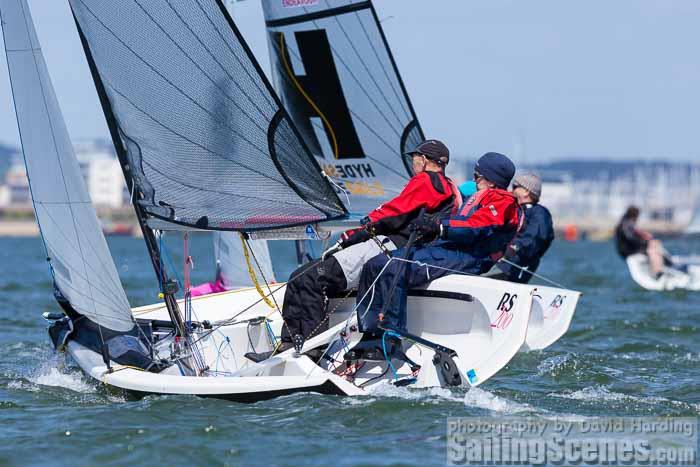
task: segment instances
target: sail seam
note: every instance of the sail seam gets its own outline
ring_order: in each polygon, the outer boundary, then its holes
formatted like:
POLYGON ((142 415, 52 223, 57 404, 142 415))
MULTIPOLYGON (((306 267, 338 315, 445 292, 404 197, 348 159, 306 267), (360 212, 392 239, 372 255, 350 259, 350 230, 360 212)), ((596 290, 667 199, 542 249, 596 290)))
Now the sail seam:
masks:
MULTIPOLYGON (((387 97, 373 75, 364 59, 361 55, 337 16, 334 18, 339 27, 358 59, 370 79, 377 89, 377 90, 382 97, 394 116, 400 128, 402 125, 401 118, 394 110, 387 97)), ((370 41, 370 48, 376 53, 373 46, 370 41)), ((391 125, 393 129, 393 123, 391 125)), ((357 16, 356 12, 355 16, 357 16)))
POLYGON ((326 10, 283 18, 275 20, 266 21, 266 27, 275 27, 291 25, 299 23, 311 21, 317 19, 322 19, 328 17, 352 12, 370 8, 372 2, 368 1, 338 7, 326 10))
MULTIPOLYGON (((375 129, 366 122, 351 108, 348 109, 352 116, 358 120, 367 129, 373 134, 391 151, 395 150, 375 129)), ((376 162, 405 180, 407 178, 405 174, 400 173, 388 165, 375 158, 370 155, 366 155, 366 157, 376 162)), ((353 78, 358 85, 363 91, 366 97, 371 98, 367 92, 362 86, 359 86, 359 82, 353 74, 353 78)), ((394 132, 395 130, 397 137, 399 134, 388 121, 385 116, 382 115, 394 132)), ((291 50, 288 49, 291 54, 298 60, 301 58, 291 50)), ((285 73, 281 75, 287 78, 290 83, 291 82, 285 73)), ((343 65, 347 66, 343 61, 343 65)), ((275 42, 275 48, 277 45, 275 42)), ((278 52, 282 54, 282 51, 278 52)))
MULTIPOLYGON (((43 83, 35 53, 31 55, 40 85, 42 98, 47 117, 47 119, 51 132, 51 137, 56 155, 56 160, 60 169, 63 183, 67 198, 69 202, 68 206, 71 214, 73 227, 74 229, 80 256, 83 265, 85 277, 87 275, 87 263, 80 238, 72 205, 70 202, 71 197, 67 186, 63 166, 59 153, 54 126, 54 123, 48 113, 48 106, 45 89, 45 83, 43 83)), ((93 285, 88 279, 86 281, 88 285, 92 302, 93 313, 97 314, 97 310, 96 301, 93 295, 93 285)), ((26 3, 22 2, 22 8, 25 26, 29 32, 29 28, 27 14, 24 10, 26 3)))
POLYGON ((280 54, 288 76, 297 89, 311 106, 319 115, 328 128, 329 133, 330 133, 333 145, 333 154, 335 159, 339 159, 339 152, 337 139, 332 126, 326 116, 306 92, 300 84, 292 71, 286 58, 285 49, 284 33, 279 33, 280 41, 280 54))
MULTIPOLYGON (((371 49, 373 52, 376 59, 379 64, 390 87, 400 107, 404 113, 406 117, 412 117, 409 110, 406 107, 394 85, 394 83, 391 79, 387 70, 379 56, 376 49, 373 45, 371 49)), ((355 17, 356 17, 367 40, 371 46, 372 42, 366 29, 361 17, 358 13, 355 13, 355 17)))
MULTIPOLYGON (((190 61, 222 94, 230 102, 238 109, 256 126, 262 131, 266 130, 250 115, 216 83, 214 79, 206 73, 204 69, 196 63, 188 53, 175 41, 140 3, 135 0, 135 2, 153 22, 190 61)), ((243 90, 240 85, 228 72, 221 64, 201 40, 184 20, 179 13, 176 12, 168 2, 170 8, 183 24, 192 34, 195 39, 200 43, 209 54, 212 59, 246 97, 248 101, 253 105, 263 118, 267 117, 264 112, 243 90)))
MULTIPOLYGON (((59 258, 67 269, 71 269, 81 278, 87 282, 89 282, 87 275, 89 268, 93 273, 98 274, 98 272, 89 262, 84 266, 90 266, 85 268, 84 275, 80 273, 80 271, 68 265, 69 263, 63 256, 56 253, 57 249, 51 247, 50 251, 51 255, 59 258)), ((58 223, 47 209, 45 212, 49 219, 56 227, 57 232, 67 241, 75 253, 82 254, 70 242, 70 240, 58 223)), ((103 286, 122 286, 114 282, 114 278, 108 273, 108 280, 113 283, 102 283, 103 286)), ((121 297, 115 294, 112 298, 116 299, 121 302, 121 297)), ((99 262, 102 268, 105 268, 104 262, 100 261, 99 262)), ((91 244, 90 246, 94 253, 96 253, 91 244)), ((47 245, 51 246, 51 242, 47 241, 47 245)), ((120 302, 121 307, 126 304, 120 302)), ((99 282, 103 282, 101 278, 99 282)), ((107 272, 105 269, 103 272, 107 272)))
MULTIPOLYGON (((181 94, 184 97, 212 118, 216 124, 229 130, 251 146, 256 149, 264 155, 266 155, 264 151, 235 129, 227 125, 222 125, 214 116, 211 112, 202 106, 194 99, 153 67, 123 41, 106 25, 100 20, 90 8, 81 1, 87 11, 116 39, 128 50, 134 54, 145 65, 181 94)), ((110 84, 110 88, 121 96, 143 114, 168 130, 188 141, 220 157, 225 160, 244 167, 253 172, 272 180, 269 176, 250 168, 239 162, 232 160, 205 147, 183 136, 154 118, 146 112, 140 109, 134 102, 129 99, 114 86, 110 84)))

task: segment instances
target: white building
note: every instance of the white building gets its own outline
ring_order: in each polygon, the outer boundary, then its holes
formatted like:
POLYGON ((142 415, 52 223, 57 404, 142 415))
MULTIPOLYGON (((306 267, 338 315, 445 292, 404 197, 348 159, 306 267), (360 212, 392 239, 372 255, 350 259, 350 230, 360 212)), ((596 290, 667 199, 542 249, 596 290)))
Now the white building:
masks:
POLYGON ((123 205, 124 178, 120 164, 115 158, 97 157, 90 160, 87 166, 87 175, 86 179, 90 196, 94 205, 103 207, 118 208, 123 205))
POLYGON ((7 185, 0 185, 0 208, 5 207, 7 207, 10 203, 10 193, 9 189, 7 185))
MULTIPOLYGON (((119 163, 114 154, 103 145, 88 143, 80 143, 75 145, 76 154, 88 192, 95 206, 110 208, 118 208, 124 206, 128 201, 123 174, 119 163)), ((18 207, 31 205, 30 191, 24 163, 21 157, 14 157, 12 163, 5 176, 4 184, 0 190, 0 206, 9 206, 18 207)))
POLYGON ((95 206, 111 208, 118 208, 124 205, 124 198, 125 184, 122 169, 114 154, 104 147, 95 143, 88 142, 75 144, 75 150, 88 191, 92 201, 95 206))
POLYGON ((9 200, 8 204, 16 206, 27 206, 31 205, 31 196, 25 167, 21 160, 15 160, 8 170, 5 176, 5 184, 7 188, 9 200))

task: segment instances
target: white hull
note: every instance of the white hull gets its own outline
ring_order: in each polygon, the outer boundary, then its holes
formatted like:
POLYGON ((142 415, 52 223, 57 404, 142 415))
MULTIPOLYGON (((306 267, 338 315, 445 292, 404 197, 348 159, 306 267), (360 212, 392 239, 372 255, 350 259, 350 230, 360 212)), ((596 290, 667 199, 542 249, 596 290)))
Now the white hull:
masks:
POLYGON ((533 296, 532 309, 525 342, 520 351, 541 350, 550 346, 566 333, 571 323, 581 293, 576 291, 550 287, 538 286, 533 296))
MULTIPOLYGON (((668 267, 664 268, 664 274, 658 279, 651 275, 647 256, 643 254, 636 254, 628 257, 626 260, 632 279, 639 285, 645 289, 655 291, 668 291, 678 289, 694 291, 700 290, 700 265, 696 264, 689 264, 687 267, 687 272, 668 267)), ((673 258, 677 260, 682 258, 673 258)))
MULTIPOLYGON (((183 376, 177 367, 173 366, 158 374, 112 364, 113 371, 108 373, 101 355, 70 340, 67 350, 86 373, 105 384, 140 393, 185 394, 245 401, 261 400, 293 392, 315 392, 350 395, 363 395, 374 385, 392 381, 396 378, 406 381, 413 375, 409 364, 397 359, 392 360, 396 374, 385 361, 367 361, 349 380, 339 375, 345 370, 343 354, 360 340, 361 335, 354 326, 353 299, 331 303, 330 309, 337 308, 331 317, 331 329, 306 342, 302 352, 330 345, 327 352, 334 362, 322 361, 323 368, 306 356, 295 357, 293 349, 256 364, 244 357, 245 352, 271 350, 271 341, 266 325, 249 326, 248 319, 269 315, 270 330, 277 336, 280 332, 281 320, 278 313, 259 301, 259 296, 253 288, 193 298, 194 319, 200 322, 207 320, 213 323, 230 318, 249 306, 233 323, 218 328, 215 332, 207 331, 198 333, 201 345, 201 353, 208 367, 203 376, 183 376), (340 347, 341 330, 344 342, 340 347)), ((503 368, 525 343, 533 296, 539 287, 468 276, 449 276, 436 280, 424 289, 410 292, 408 306, 408 332, 455 351, 454 362, 459 372, 461 385, 479 385, 503 368)), ((403 340, 403 349, 408 357, 422 367, 410 383, 411 387, 447 386, 439 368, 433 364, 434 350, 409 340, 403 340)), ((133 309, 134 316, 139 319, 168 320, 167 310, 160 304, 133 309)), ((274 293, 277 302, 281 303, 284 291, 283 286, 274 293)), ((162 344, 159 352, 166 352, 169 346, 162 344)))

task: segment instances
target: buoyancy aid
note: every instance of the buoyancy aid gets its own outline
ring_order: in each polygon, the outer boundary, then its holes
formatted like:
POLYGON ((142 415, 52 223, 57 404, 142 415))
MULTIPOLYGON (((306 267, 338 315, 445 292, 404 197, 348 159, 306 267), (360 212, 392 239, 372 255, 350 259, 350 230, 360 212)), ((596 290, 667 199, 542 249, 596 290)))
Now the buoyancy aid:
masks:
POLYGON ((506 190, 493 188, 479 191, 473 195, 461 206, 456 214, 442 221, 444 245, 466 250, 471 254, 477 256, 488 257, 495 261, 502 257, 508 244, 512 241, 523 222, 523 213, 514 195, 506 190))
POLYGON ((456 185, 441 172, 432 172, 426 171, 412 177, 399 195, 368 214, 374 234, 388 236, 398 248, 405 245, 410 235, 409 224, 416 219, 422 209, 425 209, 425 215, 433 216, 438 220, 448 217, 456 212, 461 202, 461 195, 456 185))

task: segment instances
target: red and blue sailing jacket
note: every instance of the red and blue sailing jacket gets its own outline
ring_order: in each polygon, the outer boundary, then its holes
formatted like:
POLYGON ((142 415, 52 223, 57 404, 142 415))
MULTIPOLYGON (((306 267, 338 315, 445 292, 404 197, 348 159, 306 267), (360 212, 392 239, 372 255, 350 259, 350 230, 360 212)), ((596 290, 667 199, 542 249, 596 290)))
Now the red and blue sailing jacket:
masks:
POLYGON ((458 213, 442 221, 443 239, 441 246, 448 248, 453 247, 466 252, 476 257, 489 257, 494 261, 498 260, 503 254, 507 246, 514 238, 521 224, 522 212, 513 194, 505 190, 494 188, 477 192, 460 207, 458 213))
POLYGON ((410 222, 416 219, 421 209, 425 209, 426 214, 432 214, 440 219, 455 213, 461 202, 461 196, 458 189, 451 180, 441 173, 425 171, 412 177, 398 196, 376 208, 368 214, 375 234, 387 235, 399 248, 405 244, 410 234, 409 226, 410 222))

